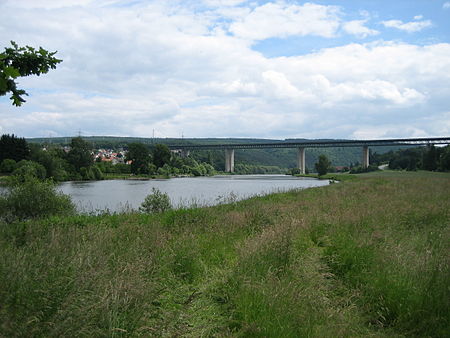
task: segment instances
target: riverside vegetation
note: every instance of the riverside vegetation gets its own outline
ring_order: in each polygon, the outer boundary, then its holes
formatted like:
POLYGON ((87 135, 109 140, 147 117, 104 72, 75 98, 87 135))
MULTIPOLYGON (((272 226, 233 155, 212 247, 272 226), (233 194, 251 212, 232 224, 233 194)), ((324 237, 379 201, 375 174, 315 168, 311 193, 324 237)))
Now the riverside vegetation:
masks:
POLYGON ((363 174, 356 179, 324 187, 276 194, 205 208, 190 208, 154 213, 136 213, 92 216, 69 214, 0 224, 0 332, 5 336, 258 336, 264 337, 341 336, 417 336, 444 337, 450 332, 449 311, 450 175, 443 173, 435 174, 403 173, 397 175, 363 174))
MULTIPOLYGON (((224 164, 223 150, 195 150, 187 157, 183 157, 170 151, 166 144, 179 144, 190 145, 230 143, 267 142, 267 140, 249 139, 154 139, 98 137, 76 137, 69 140, 69 138, 33 139, 28 142, 13 135, 1 135, 0 140, 0 174, 32 173, 39 178, 48 178, 55 181, 84 180, 140 178, 181 176, 201 176, 212 175, 223 170, 224 164), (94 153, 93 149, 100 148, 108 148, 112 152, 116 152, 114 161, 123 162, 112 165, 112 159, 100 152, 94 153)), ((386 147, 372 147, 370 154, 370 166, 368 170, 359 166, 361 151, 358 147, 329 149, 308 149, 306 160, 306 173, 317 164, 322 163, 320 167, 328 172, 343 171, 358 173, 375 170, 382 164, 389 164, 389 168, 394 169, 442 171, 450 171, 450 146, 438 147, 431 146, 402 149, 386 147), (330 160, 325 164, 324 159, 330 160)), ((300 173, 295 162, 295 149, 236 149, 235 174, 267 174, 300 173)), ((271 140, 277 143, 281 140, 271 140)))
POLYGON ((122 178, 144 178, 167 177, 182 175, 187 176, 204 176, 216 174, 214 167, 208 163, 201 162, 189 157, 185 158, 171 152, 165 144, 156 144, 150 147, 141 143, 129 143, 125 158, 121 156, 122 163, 118 163, 114 165, 110 162, 105 162, 99 157, 94 162, 93 145, 79 137, 72 138, 69 147, 63 148, 59 146, 45 146, 29 143, 23 138, 5 134, 0 137, 0 174, 16 176, 16 177, 31 176, 41 180, 47 179, 57 182, 71 180, 96 180, 122 178))

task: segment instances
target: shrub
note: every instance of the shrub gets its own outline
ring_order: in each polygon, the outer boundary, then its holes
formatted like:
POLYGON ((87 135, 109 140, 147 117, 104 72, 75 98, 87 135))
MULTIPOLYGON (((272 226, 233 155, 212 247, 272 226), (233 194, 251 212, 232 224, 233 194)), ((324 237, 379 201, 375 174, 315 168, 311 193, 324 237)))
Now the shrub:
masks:
POLYGON ((98 180, 103 180, 104 178, 103 173, 99 167, 95 166, 92 167, 92 172, 95 179, 98 180))
POLYGON ((183 164, 181 168, 181 172, 184 174, 190 174, 191 172, 191 168, 188 166, 184 164, 183 164))
POLYGON ((63 169, 56 169, 53 174, 53 179, 56 181, 64 181, 68 179, 69 177, 68 173, 63 169))
POLYGON ((123 163, 119 163, 113 166, 115 174, 116 173, 127 174, 131 174, 131 166, 123 163))
POLYGON ((144 213, 156 213, 163 212, 172 208, 169 196, 165 193, 162 192, 158 189, 152 187, 152 194, 147 195, 140 207, 139 210, 144 213))
POLYGON ((152 163, 150 164, 149 164, 148 168, 149 174, 153 175, 156 174, 157 170, 157 167, 152 163))
POLYGON ((291 168, 288 172, 289 174, 294 176, 295 175, 301 174, 301 172, 299 168, 291 168))
POLYGON ((0 197, 0 217, 7 221, 21 220, 46 217, 56 215, 62 215, 73 214, 75 211, 75 207, 69 196, 65 195, 60 192, 56 191, 55 185, 50 181, 39 181, 37 178, 29 177, 23 182, 10 185, 5 195, 0 197))
POLYGON ((80 173, 82 177, 83 180, 95 180, 96 178, 95 173, 94 175, 93 167, 84 167, 80 168, 80 173))
POLYGON ((380 170, 377 165, 370 165, 369 167, 365 168, 364 168, 360 166, 353 168, 350 170, 350 174, 355 174, 371 172, 380 170))
POLYGON ((23 160, 19 162, 18 161, 16 168, 12 173, 15 176, 21 181, 23 182, 27 180, 29 178, 36 178, 42 180, 46 178, 46 171, 45 167, 38 163, 31 161, 23 160))
POLYGON ((207 163, 203 163, 203 165, 206 170, 206 174, 209 176, 211 176, 215 174, 216 173, 214 168, 211 164, 207 163))
POLYGON ((203 164, 199 164, 190 170, 194 176, 205 176, 207 172, 207 171, 203 164))
POLYGON ((16 163, 14 160, 10 159, 5 159, 1 162, 0 167, 0 172, 5 173, 10 173, 14 171, 16 167, 16 163))

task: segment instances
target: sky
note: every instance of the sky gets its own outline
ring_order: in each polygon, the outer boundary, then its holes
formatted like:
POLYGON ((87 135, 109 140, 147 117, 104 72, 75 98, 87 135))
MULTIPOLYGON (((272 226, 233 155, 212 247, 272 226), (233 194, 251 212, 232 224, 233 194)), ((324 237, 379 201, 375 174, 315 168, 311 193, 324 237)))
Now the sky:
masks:
POLYGON ((87 136, 98 135, 148 137, 227 137, 286 139, 291 138, 336 138, 359 139, 450 136, 450 0, 338 0, 304 1, 286 0, 264 1, 250 0, 0 0, 0 49, 9 46, 9 41, 53 51, 64 61, 46 75, 18 78, 19 86, 28 92, 27 102, 20 107, 13 107, 8 95, 0 97, 0 134, 13 134, 23 137, 87 136))

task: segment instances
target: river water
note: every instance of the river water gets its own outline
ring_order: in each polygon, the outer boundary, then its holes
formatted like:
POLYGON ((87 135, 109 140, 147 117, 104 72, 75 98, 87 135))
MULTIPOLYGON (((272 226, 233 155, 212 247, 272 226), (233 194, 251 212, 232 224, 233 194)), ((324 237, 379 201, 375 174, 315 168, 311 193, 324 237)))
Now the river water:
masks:
POLYGON ((88 212, 98 212, 104 210, 108 210, 112 212, 119 212, 138 208, 153 187, 168 194, 174 207, 193 206, 206 206, 243 199, 253 196, 268 194, 274 192, 322 186, 330 184, 328 180, 320 180, 309 178, 300 178, 284 175, 233 175, 231 176, 196 177, 189 177, 166 179, 140 180, 110 180, 98 181, 66 182, 59 185, 58 189, 64 193, 71 196, 79 211, 88 212))

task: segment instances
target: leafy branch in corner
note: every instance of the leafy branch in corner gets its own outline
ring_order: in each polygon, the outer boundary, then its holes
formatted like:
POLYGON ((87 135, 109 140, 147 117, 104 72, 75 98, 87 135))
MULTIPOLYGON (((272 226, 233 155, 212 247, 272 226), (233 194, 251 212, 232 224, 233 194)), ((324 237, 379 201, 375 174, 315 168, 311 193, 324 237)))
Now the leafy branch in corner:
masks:
POLYGON ((16 78, 32 75, 39 75, 47 73, 51 69, 55 69, 57 64, 63 61, 53 56, 58 52, 50 52, 39 46, 39 50, 29 46, 23 47, 19 47, 13 40, 11 43, 12 47, 6 47, 4 52, 0 53, 0 96, 6 95, 9 92, 13 93, 10 98, 13 102, 11 103, 16 106, 21 106, 24 101, 23 96, 28 95, 25 90, 17 88, 16 78))

